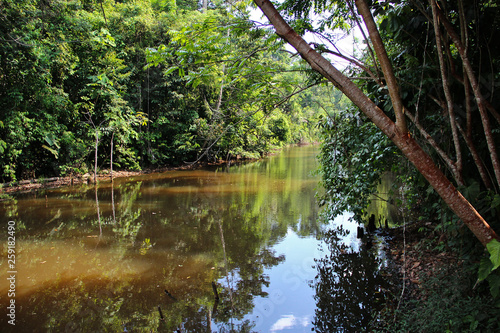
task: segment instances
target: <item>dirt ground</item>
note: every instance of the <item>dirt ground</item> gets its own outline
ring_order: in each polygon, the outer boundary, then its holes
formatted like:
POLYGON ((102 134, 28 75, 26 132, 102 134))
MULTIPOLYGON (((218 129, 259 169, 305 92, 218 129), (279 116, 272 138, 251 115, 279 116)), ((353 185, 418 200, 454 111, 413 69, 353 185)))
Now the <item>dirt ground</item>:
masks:
MULTIPOLYGON (((83 175, 78 175, 69 177, 56 177, 45 179, 36 179, 26 180, 5 184, 0 189, 0 194, 4 193, 8 194, 13 193, 28 192, 44 188, 55 188, 72 185, 83 184, 90 184, 94 182, 94 178, 93 174, 87 174, 83 175)), ((152 173, 176 170, 183 170, 199 168, 202 165, 197 164, 193 165, 188 165, 180 167, 168 167, 136 171, 113 171, 113 179, 123 177, 128 177, 152 173)), ((96 181, 109 181, 111 177, 109 170, 102 170, 97 174, 96 181)))
POLYGON ((440 251, 436 250, 437 245, 444 240, 442 235, 436 234, 431 223, 420 222, 408 226, 391 229, 386 232, 390 235, 389 246, 389 255, 392 260, 397 273, 394 279, 399 279, 398 283, 401 287, 404 281, 405 289, 403 299, 417 299, 421 297, 420 288, 423 278, 433 276, 442 266, 454 265, 458 267, 462 266, 463 261, 455 256, 451 251, 440 251), (419 233, 419 229, 425 230, 419 233))

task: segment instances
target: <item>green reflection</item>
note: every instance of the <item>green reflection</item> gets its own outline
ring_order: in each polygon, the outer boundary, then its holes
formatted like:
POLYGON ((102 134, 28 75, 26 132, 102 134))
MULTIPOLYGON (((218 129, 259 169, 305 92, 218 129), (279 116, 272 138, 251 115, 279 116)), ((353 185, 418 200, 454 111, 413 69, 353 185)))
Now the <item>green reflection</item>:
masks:
POLYGON ((399 189, 396 185, 398 184, 395 176, 390 173, 386 173, 381 176, 381 181, 377 188, 376 193, 370 196, 370 203, 366 210, 364 218, 367 222, 372 215, 377 228, 392 227, 399 225, 403 218, 401 211, 397 208, 403 206, 397 201, 401 202, 401 195, 399 189))
MULTIPOLYGON (((19 226, 26 226, 17 231, 18 242, 17 328, 21 327, 27 331, 69 332, 118 331, 174 331, 179 328, 190 333, 217 330, 252 331, 254 323, 245 320, 245 315, 252 311, 254 296, 266 296, 263 288, 270 284, 264 270, 282 263, 285 257, 274 253, 272 246, 284 238, 289 227, 302 236, 319 235, 317 208, 314 197, 317 179, 309 174, 315 167, 315 146, 292 149, 263 161, 226 169, 179 171, 121 179, 95 186, 74 187, 17 196, 15 201, 0 204, 1 213, 16 219, 19 226), (220 300, 216 302, 211 282, 216 282, 220 300)), ((0 295, 6 295, 6 280, 3 271, 0 276, 0 295)), ((6 298, 0 298, 0 306, 5 306, 6 298)))

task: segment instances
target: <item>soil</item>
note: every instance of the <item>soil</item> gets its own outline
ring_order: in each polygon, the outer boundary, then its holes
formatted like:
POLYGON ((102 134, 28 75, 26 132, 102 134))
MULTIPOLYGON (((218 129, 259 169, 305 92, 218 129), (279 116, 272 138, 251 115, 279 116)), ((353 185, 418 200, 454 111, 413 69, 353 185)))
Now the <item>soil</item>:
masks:
POLYGON ((423 279, 434 275, 443 267, 454 265, 458 267, 462 266, 463 261, 457 257, 453 252, 446 249, 440 251, 436 249, 441 242, 445 241, 445 234, 439 234, 435 231, 432 223, 428 222, 419 222, 404 227, 400 227, 388 230, 389 240, 389 248, 388 255, 392 259, 393 265, 396 271, 393 282, 401 287, 404 281, 404 290, 402 301, 413 299, 419 299, 423 297, 420 288, 423 279))
MULTIPOLYGON (((79 175, 64 177, 56 177, 45 179, 34 179, 2 184, 3 185, 0 189, 0 194, 6 193, 8 194, 28 192, 34 191, 39 189, 54 188, 73 185, 84 184, 89 184, 94 182, 94 178, 93 174, 87 174, 83 175, 79 175)), ((189 165, 178 167, 169 167, 150 169, 138 171, 129 171, 123 170, 117 171, 113 171, 113 179, 123 177, 129 177, 153 173, 177 170, 186 170, 200 168, 203 164, 197 164, 193 165, 189 165)), ((102 170, 97 174, 96 181, 110 181, 110 170, 102 170)))

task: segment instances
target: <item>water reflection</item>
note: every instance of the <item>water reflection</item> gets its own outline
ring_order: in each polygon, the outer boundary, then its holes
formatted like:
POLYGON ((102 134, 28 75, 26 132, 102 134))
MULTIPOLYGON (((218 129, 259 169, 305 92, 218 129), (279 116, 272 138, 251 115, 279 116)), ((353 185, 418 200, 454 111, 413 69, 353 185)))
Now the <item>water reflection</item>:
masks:
POLYGON ((382 262, 378 253, 384 245, 383 239, 375 238, 375 246, 367 246, 354 239, 354 231, 357 224, 344 215, 338 218, 336 227, 325 233, 324 240, 328 250, 326 255, 316 261, 317 274, 314 286, 316 293, 315 297, 317 304, 314 322, 316 332, 358 332, 367 331, 373 318, 373 314, 380 309, 389 286, 382 276, 380 268, 387 263, 382 262))
MULTIPOLYGON (((278 309, 280 302, 270 303, 265 301, 284 299, 283 293, 277 296, 275 285, 286 291, 287 285, 274 278, 290 255, 278 247, 296 237, 295 241, 312 240, 314 244, 322 228, 318 223, 318 209, 314 197, 317 179, 309 175, 315 167, 315 147, 294 148, 264 161, 223 170, 219 169, 171 172, 116 180, 97 186, 70 187, 20 195, 12 201, 0 203, 0 214, 17 223, 17 241, 16 330, 6 323, 6 316, 0 317, 1 332, 14 331, 81 332, 162 331, 202 332, 219 331, 276 331, 299 326, 305 321, 310 332, 312 314, 295 315, 278 309), (258 316, 262 304, 272 304, 274 313, 258 316), (217 287, 219 302, 215 296, 212 282, 217 287)), ((4 269, 0 274, 0 308, 6 308, 8 288, 4 269)), ((307 282, 299 271, 286 279, 307 287, 307 282)), ((5 267, 5 255, 0 266, 5 267)), ((312 299, 312 290, 306 295, 312 299)))

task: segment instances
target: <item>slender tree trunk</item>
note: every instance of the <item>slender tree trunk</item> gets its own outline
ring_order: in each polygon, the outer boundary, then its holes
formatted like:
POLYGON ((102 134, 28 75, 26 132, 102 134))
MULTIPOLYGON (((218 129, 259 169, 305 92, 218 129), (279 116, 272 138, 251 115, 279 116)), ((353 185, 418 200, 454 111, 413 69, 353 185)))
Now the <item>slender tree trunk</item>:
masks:
POLYGON ((362 16, 368 31, 371 40, 384 75, 396 118, 396 125, 401 133, 408 133, 403 105, 399 92, 399 86, 393 71, 393 68, 374 20, 373 17, 365 0, 356 0, 355 3, 359 13, 362 16))
MULTIPOLYGON (((479 81, 474 72, 464 46, 462 43, 460 38, 442 11, 437 8, 435 4, 435 0, 429 0, 446 31, 455 45, 459 54, 472 89, 481 118, 488 148, 489 149, 491 161, 495 175, 497 185, 500 186, 500 162, 495 143, 487 110, 487 101, 481 93, 480 88, 479 81)), ((492 108, 489 112, 496 113, 496 111, 492 108)))
POLYGON ((478 152, 470 136, 466 133, 464 131, 458 123, 457 126, 464 139, 469 150, 470 151, 479 173, 485 187, 489 190, 493 190, 493 185, 489 176, 486 168, 483 162, 480 157, 478 152))
POLYGON ((106 26, 108 26, 108 24, 104 8, 103 7, 103 0, 101 0, 100 4, 103 16, 103 17, 105 21, 106 26))
POLYGON ((436 13, 434 1, 432 3, 432 9, 434 28, 438 59, 443 89, 447 105, 446 109, 448 113, 450 124, 452 131, 452 135, 455 147, 456 160, 453 164, 453 172, 455 180, 458 185, 463 185, 462 168, 462 158, 458 130, 456 124, 453 101, 449 87, 448 78, 446 74, 444 58, 442 52, 443 48, 441 40, 441 34, 440 27, 436 13))
POLYGON ((448 167, 448 168, 454 175, 456 172, 455 163, 439 145, 429 133, 425 130, 416 117, 409 112, 406 112, 406 114, 410 120, 414 123, 415 126, 419 131, 422 137, 425 138, 432 148, 433 147, 437 154, 441 157, 448 167))
POLYGON ((401 132, 394 122, 387 117, 382 110, 375 105, 356 85, 339 71, 327 60, 310 47, 284 20, 269 0, 253 0, 267 17, 276 30, 277 34, 291 44, 310 65, 316 71, 333 83, 340 90, 369 118, 388 136, 401 151, 416 167, 419 171, 429 182, 446 203, 469 228, 484 246, 493 239, 500 239, 484 219, 443 174, 430 157, 407 132, 401 132))
POLYGON ((110 161, 110 177, 112 181, 113 179, 113 148, 114 132, 112 133, 111 142, 110 161))
POLYGON ((95 137, 96 137, 95 144, 95 158, 94 175, 94 183, 96 183, 97 172, 98 154, 98 150, 99 134, 97 129, 96 128, 95 137))

